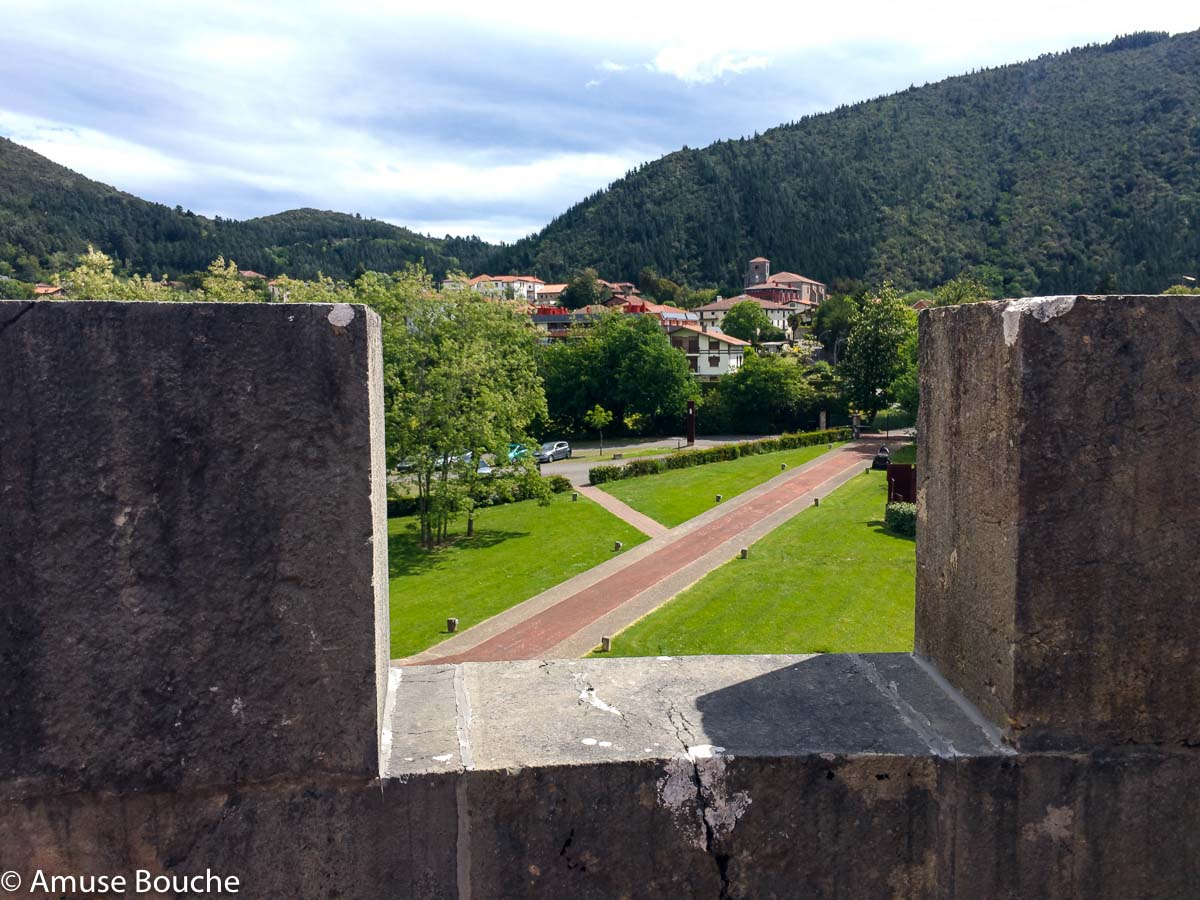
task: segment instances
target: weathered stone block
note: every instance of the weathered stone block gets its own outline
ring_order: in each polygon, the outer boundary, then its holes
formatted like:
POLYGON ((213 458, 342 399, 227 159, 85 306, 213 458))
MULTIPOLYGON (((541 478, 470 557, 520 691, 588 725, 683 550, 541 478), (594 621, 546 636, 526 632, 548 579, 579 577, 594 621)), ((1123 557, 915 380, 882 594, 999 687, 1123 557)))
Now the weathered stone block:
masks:
POLYGON ((377 775, 377 729, 386 678, 386 557, 378 318, 365 308, 346 306, 40 302, 0 304, 0 746, 0 780, 8 797, 82 790, 158 790, 270 779, 295 774, 377 775))
MULTIPOLYGON (((259 898, 348 898, 405 897, 440 900, 458 897, 456 870, 457 844, 456 775, 434 774, 408 778, 402 783, 345 779, 275 783, 192 792, 66 795, 0 803, 0 865, 21 875, 25 895, 38 869, 49 875, 123 874, 132 886, 136 870, 179 876, 213 875, 239 878, 237 896, 259 898)), ((200 890, 199 897, 233 896, 200 890)), ((143 896, 130 888, 120 896, 143 896)))
POLYGON ((1200 441, 1200 304, 1195 297, 1046 298, 928 310, 921 317, 921 405, 919 431, 917 648, 1024 748, 1067 748, 1109 743, 1196 743, 1200 738, 1200 482, 1190 470, 1190 452, 1200 441))

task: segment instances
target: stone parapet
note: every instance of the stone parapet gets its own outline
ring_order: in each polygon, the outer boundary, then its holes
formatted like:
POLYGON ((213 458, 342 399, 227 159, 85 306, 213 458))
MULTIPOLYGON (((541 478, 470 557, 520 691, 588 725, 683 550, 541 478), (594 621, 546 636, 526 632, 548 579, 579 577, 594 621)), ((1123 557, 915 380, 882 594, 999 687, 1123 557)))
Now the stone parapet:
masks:
POLYGON ((916 648, 1003 728, 1016 746, 1068 749, 1125 744, 1200 745, 1200 482, 1191 471, 1190 458, 1200 439, 1200 300, 1189 296, 1043 297, 927 310, 921 314, 921 392, 918 465, 918 595, 916 648))
POLYGON ((0 773, 0 787, 8 798, 83 791, 151 791, 263 781, 302 773, 370 777, 378 773, 377 736, 386 666, 386 561, 378 318, 366 308, 347 306, 37 301, 0 303, 0 773))

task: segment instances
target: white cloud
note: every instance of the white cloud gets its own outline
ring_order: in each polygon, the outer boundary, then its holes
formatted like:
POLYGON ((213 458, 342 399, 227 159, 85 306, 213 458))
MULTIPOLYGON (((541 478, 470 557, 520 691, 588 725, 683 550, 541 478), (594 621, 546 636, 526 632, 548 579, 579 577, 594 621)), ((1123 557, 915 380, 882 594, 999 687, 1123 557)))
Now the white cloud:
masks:
POLYGON ((606 59, 599 63, 597 67, 598 68, 604 71, 616 73, 626 71, 629 67, 628 65, 622 64, 606 59))
POLYGON ((687 84, 700 84, 709 83, 725 75, 735 75, 749 70, 766 68, 771 62, 766 55, 738 53, 728 50, 682 46, 673 46, 662 49, 648 66, 653 71, 674 76, 687 84))
POLYGON ((602 82, 596 79, 590 79, 584 85, 586 89, 592 89, 598 87, 602 82))
POLYGON ((189 176, 187 167, 168 155, 149 147, 89 128, 82 128, 0 110, 0 133, 64 166, 100 181, 121 187, 134 182, 147 186, 165 186, 186 181, 189 176))

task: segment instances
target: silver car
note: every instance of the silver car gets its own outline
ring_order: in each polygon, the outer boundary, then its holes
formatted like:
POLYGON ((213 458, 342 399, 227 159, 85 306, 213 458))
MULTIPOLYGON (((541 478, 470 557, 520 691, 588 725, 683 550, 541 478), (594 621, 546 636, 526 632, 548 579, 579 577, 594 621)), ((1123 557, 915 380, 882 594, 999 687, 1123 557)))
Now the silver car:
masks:
POLYGON ((569 443, 565 441, 559 441, 555 442, 547 442, 543 443, 536 453, 535 458, 538 463, 546 463, 561 459, 570 459, 572 452, 569 443))

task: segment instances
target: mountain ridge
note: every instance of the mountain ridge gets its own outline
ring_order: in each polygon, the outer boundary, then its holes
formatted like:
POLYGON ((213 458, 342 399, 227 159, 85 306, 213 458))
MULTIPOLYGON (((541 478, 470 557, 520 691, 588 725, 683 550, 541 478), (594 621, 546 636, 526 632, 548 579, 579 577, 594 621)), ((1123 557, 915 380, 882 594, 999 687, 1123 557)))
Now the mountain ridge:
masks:
POLYGON ((1200 265, 1200 31, 1174 35, 1151 31, 954 77, 802 118, 758 135, 716 142, 702 149, 685 148, 648 163, 568 209, 537 234, 495 252, 491 268, 534 268, 545 278, 561 278, 583 263, 628 280, 646 265, 677 281, 735 289, 746 260, 757 255, 825 282, 894 280, 903 287, 930 287, 967 270, 1003 294, 1101 289, 1160 289, 1172 277, 1200 265))
POLYGON ((351 214, 304 207, 244 220, 205 216, 138 197, 80 174, 6 138, 0 136, 0 258, 19 279, 33 280, 70 267, 89 244, 111 255, 124 270, 172 276, 202 269, 219 254, 234 260, 244 269, 311 279, 319 271, 334 277, 349 278, 360 268, 393 271, 407 263, 421 261, 438 277, 450 269, 474 267, 497 248, 476 238, 430 238, 400 226, 351 214))

